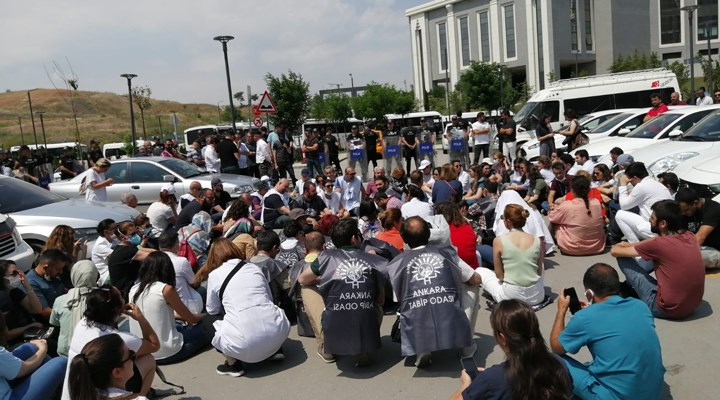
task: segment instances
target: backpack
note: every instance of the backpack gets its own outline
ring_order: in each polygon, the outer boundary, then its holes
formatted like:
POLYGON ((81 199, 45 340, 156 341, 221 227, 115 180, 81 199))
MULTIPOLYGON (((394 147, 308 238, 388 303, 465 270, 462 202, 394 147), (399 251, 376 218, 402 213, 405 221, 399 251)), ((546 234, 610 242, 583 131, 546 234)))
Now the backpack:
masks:
POLYGON ((197 257, 188 242, 189 238, 195 234, 201 231, 199 228, 198 230, 191 232, 187 237, 183 237, 179 245, 178 256, 186 258, 190 264, 191 268, 196 272, 198 265, 199 261, 197 257))

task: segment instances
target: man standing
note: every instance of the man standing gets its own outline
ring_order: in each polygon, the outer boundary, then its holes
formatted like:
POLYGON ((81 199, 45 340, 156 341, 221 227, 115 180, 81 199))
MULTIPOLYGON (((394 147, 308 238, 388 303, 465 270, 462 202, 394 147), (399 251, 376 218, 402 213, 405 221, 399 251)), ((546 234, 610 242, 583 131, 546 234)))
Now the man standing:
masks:
POLYGON ((341 207, 349 212, 354 216, 358 216, 358 212, 361 198, 365 196, 364 189, 362 183, 361 178, 356 176, 355 168, 347 167, 344 175, 342 179, 338 179, 335 189, 341 196, 341 207))
POLYGON ((704 292, 705 270, 699 246, 692 232, 685 230, 679 204, 671 200, 662 200, 652 206, 653 212, 650 219, 651 231, 658 236, 654 238, 635 243, 622 242, 612 247, 610 254, 618 259, 618 266, 625 276, 628 284, 636 291, 640 299, 645 302, 655 318, 683 319, 690 315, 701 302, 704 292), (654 271, 656 278, 649 276, 654 271))
POLYGON ((449 158, 452 160, 460 160, 464 167, 467 167, 466 163, 469 159, 468 150, 468 136, 467 131, 463 128, 461 119, 457 116, 452 116, 452 124, 447 126, 445 134, 449 144, 449 158))
POLYGON ((489 157, 490 129, 490 125, 486 120, 485 114, 482 112, 477 113, 477 121, 472 124, 472 129, 474 137, 474 164, 478 164, 480 160, 489 157))
POLYGON ((387 128, 383 133, 383 157, 385 160, 385 164, 386 176, 391 176, 394 166, 401 166, 400 139, 400 135, 398 130, 395 126, 394 121, 390 120, 387 123, 387 128))
POLYGON ((314 173, 316 170, 318 175, 322 174, 321 164, 319 159, 320 143, 316 135, 312 130, 308 129, 305 133, 306 133, 306 138, 303 143, 302 147, 302 151, 304 152, 307 163, 307 168, 310 172, 311 177, 315 175, 314 173))
POLYGON ((294 146, 292 136, 287 130, 281 129, 276 129, 276 133, 278 133, 279 139, 272 148, 275 154, 276 166, 279 178, 285 178, 289 175, 292 182, 297 180, 293 167, 294 157, 294 146))
POLYGON ((712 105, 713 101, 710 97, 705 95, 705 87, 701 87, 697 89, 696 94, 696 105, 699 106, 708 105, 712 105))
POLYGON ((231 131, 227 131, 224 137, 220 142, 216 144, 216 151, 220 160, 220 169, 222 173, 239 174, 238 161, 240 155, 238 147, 234 142, 234 133, 231 131))
POLYGON ((202 153, 202 146, 200 140, 196 140, 192 142, 191 148, 188 151, 186 155, 186 160, 200 169, 204 171, 205 169, 205 164, 204 157, 202 153))
MULTIPOLYGON (((359 169, 364 172, 367 164, 367 152, 365 139, 362 133, 358 132, 357 126, 353 126, 350 135, 347 136, 347 142, 349 166, 355 170, 359 163, 359 169)), ((363 172, 361 176, 365 176, 363 172)))
POLYGON ((268 176, 273 167, 273 160, 270 148, 268 143, 264 140, 260 131, 255 130, 253 133, 254 140, 256 144, 256 159, 258 170, 259 176, 268 176))
POLYGON ((61 180, 71 179, 76 176, 75 168, 76 164, 76 160, 74 156, 73 148, 68 146, 64 148, 64 154, 59 158, 61 176, 61 180))
POLYGON ((477 294, 480 276, 468 267, 466 271, 460 267, 457 252, 450 246, 442 246, 428 245, 430 233, 430 224, 420 217, 416 216, 406 219, 401 228, 401 237, 410 248, 394 259, 388 266, 388 272, 395 295, 400 303, 401 352, 403 356, 417 355, 415 366, 422 367, 431 364, 431 352, 446 349, 467 349, 462 356, 469 357, 474 353, 472 338, 477 310, 477 296, 472 297, 474 304, 463 304, 465 287, 464 282, 477 294), (465 306, 472 310, 470 319, 464 312, 465 306))
POLYGON ((434 146, 436 139, 436 129, 429 127, 426 118, 422 117, 420 120, 420 128, 418 134, 419 146, 418 144, 419 157, 422 166, 422 161, 427 161, 430 165, 434 165, 434 146))
POLYGON ((401 133, 400 142, 402 146, 403 150, 403 155, 405 159, 406 163, 406 167, 405 171, 409 173, 411 171, 410 166, 411 160, 414 160, 416 170, 418 167, 417 146, 416 133, 414 127, 410 126, 406 126, 401 129, 401 133))
POLYGON ((26 176, 28 174, 28 181, 37 184, 37 175, 36 168, 40 165, 40 161, 34 156, 30 149, 28 145, 21 145, 19 153, 20 155, 17 160, 15 169, 24 168, 26 176))
MULTIPOLYGON (((332 129, 327 127, 325 135, 322 139, 325 157, 325 166, 334 165, 337 170, 341 170, 339 158, 339 150, 340 144, 337 138, 332 134, 332 129)), ((318 133, 316 128, 313 133, 318 133)))
POLYGON ((685 218, 685 222, 689 231, 695 234, 696 241, 701 247, 701 252, 704 264, 706 269, 713 269, 720 268, 720 204, 712 199, 708 199, 700 198, 695 191, 689 188, 680 188, 675 196, 675 200, 678 201, 682 213, 685 218))
MULTIPOLYGON (((364 252, 359 248, 364 238, 358 228, 357 220, 353 218, 346 218, 340 220, 332 229, 331 236, 335 249, 326 250, 302 272, 298 279, 299 284, 307 286, 316 284, 325 304, 322 317, 313 316, 316 321, 321 319, 324 342, 319 354, 340 355, 354 355, 356 367, 364 367, 370 364, 369 353, 375 352, 381 347, 380 334, 380 324, 382 320, 382 307, 385 298, 384 291, 387 261, 382 257, 364 252)), ((312 307, 307 309, 311 313, 318 308, 312 307)), ((322 356, 325 361, 330 362, 331 358, 322 356)))
POLYGON ((551 349, 563 358, 573 381, 573 393, 581 399, 660 399, 664 372, 659 341, 652 316, 645 305, 633 298, 624 299, 619 296, 620 284, 617 272, 607 264, 598 263, 591 266, 584 274, 583 283, 588 304, 583 302, 584 308, 576 313, 565 326, 565 319, 571 298, 560 293, 557 312, 550 338, 551 349), (588 364, 580 363, 565 353, 575 354, 587 345, 593 360, 588 364))
POLYGON ((517 131, 516 123, 508 110, 504 110, 501 115, 504 122, 502 128, 498 131, 500 146, 500 151, 511 161, 516 157, 516 129, 517 131))
POLYGON ((620 177, 620 184, 618 188, 618 201, 620 208, 615 217, 616 223, 628 242, 633 243, 654 236, 649 222, 652 211, 652 207, 657 201, 673 199, 670 193, 665 186, 650 177, 643 163, 636 162, 626 167, 624 175, 620 177), (639 214, 629 211, 639 206, 639 214), (632 183, 632 190, 628 185, 632 183))
POLYGON ((292 219, 289 217, 290 211, 289 205, 285 194, 289 186, 289 181, 285 178, 281 178, 275 186, 267 192, 263 198, 261 217, 260 221, 263 226, 268 226, 272 229, 281 229, 292 219))
POLYGON ((363 134, 365 142, 366 154, 367 159, 364 165, 364 169, 369 175, 370 167, 370 163, 373 163, 373 168, 377 168, 378 153, 377 152, 377 142, 380 137, 378 131, 371 129, 369 125, 365 123, 363 134))
POLYGON ((248 170, 247 175, 258 178, 261 176, 258 172, 257 161, 257 152, 255 139, 253 134, 249 130, 245 137, 246 139, 244 145, 247 150, 248 164, 248 170))
POLYGON ((650 98, 652 107, 651 108, 646 115, 642 121, 645 122, 667 111, 668 111, 668 107, 663 103, 659 93, 651 93, 650 98))
MULTIPOLYGON (((99 159, 103 157, 102 151, 99 144, 96 140, 92 139, 90 142, 90 146, 87 153, 88 168, 92 168, 99 159)), ((135 147, 135 143, 131 146, 135 147)))
POLYGON ((681 100, 681 94, 677 92, 672 92, 670 96, 670 101, 669 106, 676 106, 687 105, 687 103, 681 100))

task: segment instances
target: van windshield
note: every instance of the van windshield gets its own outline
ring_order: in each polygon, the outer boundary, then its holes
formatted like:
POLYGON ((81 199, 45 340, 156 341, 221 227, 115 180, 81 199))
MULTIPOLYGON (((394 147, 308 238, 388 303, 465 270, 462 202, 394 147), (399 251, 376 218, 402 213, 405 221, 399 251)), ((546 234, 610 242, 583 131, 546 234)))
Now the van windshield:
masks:
POLYGON ((559 101, 544 101, 540 102, 529 102, 524 105, 518 113, 514 116, 514 120, 521 126, 527 130, 534 130, 537 124, 542 118, 542 116, 546 114, 551 117, 551 122, 555 122, 559 121, 559 101))
POLYGON ((522 122, 531 112, 536 106, 538 102, 528 102, 515 114, 514 119, 517 122, 522 122))

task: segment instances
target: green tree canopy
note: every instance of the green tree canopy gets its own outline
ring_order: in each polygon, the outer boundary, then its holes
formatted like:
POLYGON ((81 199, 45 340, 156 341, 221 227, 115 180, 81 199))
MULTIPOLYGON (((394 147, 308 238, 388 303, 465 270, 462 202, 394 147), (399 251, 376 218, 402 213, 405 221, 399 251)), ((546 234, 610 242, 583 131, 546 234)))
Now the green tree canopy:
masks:
POLYGON ((278 110, 274 118, 276 124, 283 124, 292 132, 299 132, 307 114, 311 103, 311 99, 309 91, 309 83, 304 81, 302 75, 289 70, 287 74, 284 73, 277 77, 268 73, 265 78, 268 89, 278 110))
POLYGON ((385 114, 406 114, 414 111, 417 107, 413 92, 401 91, 392 85, 373 82, 366 86, 365 92, 361 95, 351 100, 352 107, 355 111, 356 117, 363 119, 372 119, 376 121, 383 121, 385 114))
POLYGON ((639 53, 637 50, 631 55, 625 58, 621 53, 618 57, 611 65, 608 70, 612 73, 657 68, 659 68, 663 65, 658 57, 657 53, 653 52, 648 55, 644 53, 639 53))
POLYGON ((478 62, 472 62, 468 70, 463 73, 455 87, 455 91, 460 92, 465 108, 476 110, 494 110, 503 107, 508 107, 516 102, 519 97, 519 92, 512 87, 511 80, 507 70, 504 66, 496 63, 478 62))

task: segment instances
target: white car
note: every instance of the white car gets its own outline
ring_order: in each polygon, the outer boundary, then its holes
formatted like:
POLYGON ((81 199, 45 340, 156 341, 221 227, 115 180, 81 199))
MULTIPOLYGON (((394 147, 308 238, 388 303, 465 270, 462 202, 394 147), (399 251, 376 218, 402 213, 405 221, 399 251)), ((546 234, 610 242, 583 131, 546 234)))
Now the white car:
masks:
MULTIPOLYGON (((619 109, 599 111, 588 114, 579 119, 578 122, 591 141, 608 136, 616 136, 621 129, 633 129, 642 123, 643 116, 646 114, 647 110, 631 108, 619 109)), ((535 161, 539 156, 539 141, 536 139, 531 139, 520 147, 522 156, 531 161, 535 161)), ((565 149, 567 146, 562 143, 567 137, 563 135, 554 135, 555 149, 565 149)), ((560 130, 566 129, 567 124, 559 129, 560 130)))
MULTIPOLYGON (((630 154, 638 150, 681 135, 704 117, 714 111, 720 109, 720 105, 711 105, 702 107, 692 106, 684 106, 675 108, 657 116, 644 123, 623 137, 607 137, 588 144, 579 148, 586 150, 591 160, 596 163, 602 163, 612 167, 613 163, 609 154, 612 148, 617 147, 630 154)), ((577 150, 571 152, 572 156, 577 150)))
MULTIPOLYGON (((656 175, 668 171, 672 171, 682 163, 688 160, 720 148, 720 110, 715 110, 701 120, 682 135, 673 139, 631 152, 634 160, 645 163, 649 171, 656 175)), ((720 165, 716 168, 720 170, 720 165)))
POLYGON ((701 197, 710 198, 720 202, 720 168, 717 167, 720 165, 720 147, 716 146, 701 155, 690 159, 677 166, 673 171, 678 177, 681 184, 684 184, 696 191, 701 197))
POLYGON ((12 218, 4 214, 0 214, 0 259, 12 260, 21 270, 26 271, 30 269, 35 258, 35 254, 33 250, 22 238, 16 227, 17 225, 12 218))

